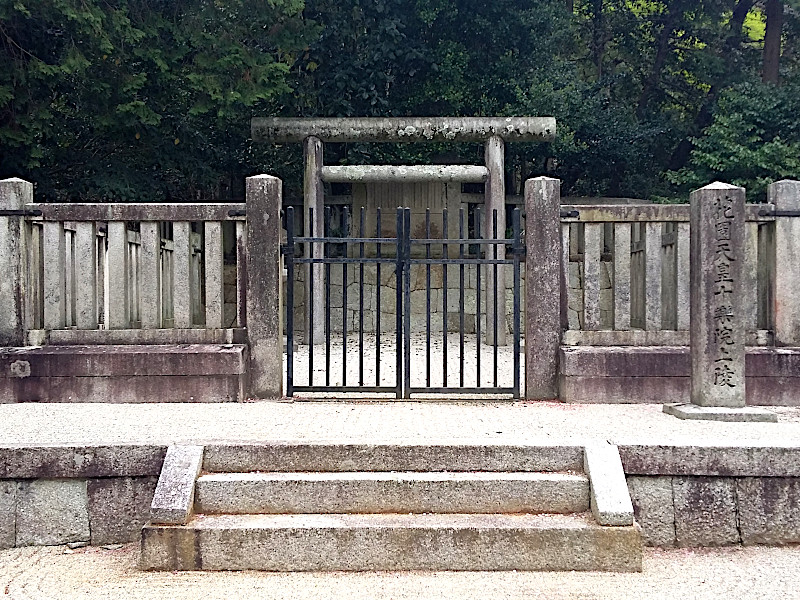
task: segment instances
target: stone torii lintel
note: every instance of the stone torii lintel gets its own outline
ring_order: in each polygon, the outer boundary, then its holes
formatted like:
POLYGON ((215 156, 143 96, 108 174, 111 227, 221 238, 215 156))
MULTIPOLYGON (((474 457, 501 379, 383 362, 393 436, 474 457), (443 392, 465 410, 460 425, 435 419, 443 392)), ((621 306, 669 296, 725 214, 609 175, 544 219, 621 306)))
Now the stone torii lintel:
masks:
POLYGON ((496 135, 507 142, 541 142, 554 141, 556 132, 556 121, 554 117, 528 117, 390 117, 382 118, 364 117, 342 118, 285 118, 281 117, 253 118, 251 122, 251 134, 254 141, 268 141, 276 143, 298 143, 309 137, 315 137, 324 142, 423 142, 428 141, 483 142, 496 135))

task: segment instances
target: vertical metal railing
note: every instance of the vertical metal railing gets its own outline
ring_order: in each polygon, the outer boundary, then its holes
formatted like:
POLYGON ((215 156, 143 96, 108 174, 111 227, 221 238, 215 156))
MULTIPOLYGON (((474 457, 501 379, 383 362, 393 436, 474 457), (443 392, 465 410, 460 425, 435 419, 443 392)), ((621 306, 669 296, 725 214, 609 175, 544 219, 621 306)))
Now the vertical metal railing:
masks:
MULTIPOLYGON (((505 239, 506 224, 499 223, 496 210, 491 215, 492 236, 471 238, 467 233, 465 210, 458 213, 458 238, 450 237, 447 210, 441 212, 441 237, 435 237, 431 210, 424 211, 423 239, 412 239, 412 212, 408 207, 396 210, 395 237, 383 237, 381 210, 375 214, 375 237, 368 237, 366 212, 361 208, 352 232, 350 209, 341 210, 341 234, 332 235, 331 207, 325 207, 325 228, 323 237, 296 236, 293 208, 287 208, 287 242, 284 252, 287 275, 287 392, 393 392, 397 398, 446 393, 520 395, 521 275, 522 240, 519 209, 512 212, 511 240, 505 239), (296 379, 295 359, 301 354, 295 348, 295 278, 297 264, 324 264, 324 279, 307 281, 309 292, 317 285, 325 285, 324 324, 325 374, 314 371, 314 326, 308 326, 308 381, 300 385, 296 379), (393 284, 395 296, 395 380, 386 382, 382 374, 383 346, 382 292, 393 284), (482 335, 493 341, 504 337, 497 333, 507 326, 506 283, 499 276, 502 264, 513 267, 513 298, 512 317, 513 349, 503 349, 495 342, 483 342, 482 335), (374 376, 365 369, 368 311, 373 311, 370 326, 374 326, 374 376), (298 255, 297 244, 321 244, 323 252, 298 255), (466 301, 474 292, 475 312, 466 323, 466 301), (495 294, 498 310, 488 314, 491 304, 480 296, 495 294), (365 288, 367 269, 375 276, 373 292, 365 288), (457 269, 457 290, 450 285, 451 269, 457 269), (382 270, 387 264, 394 267, 394 273, 387 279, 382 270), (501 252, 501 245, 511 245, 511 252, 501 252), (477 254, 469 251, 478 238, 477 254), (394 253, 384 251, 387 245, 394 246, 394 253), (483 285, 483 276, 494 281, 483 285), (424 333, 417 332, 413 327, 424 328, 424 333), (476 352, 472 360, 470 344, 476 352), (514 369, 509 381, 508 368, 514 369), (341 325, 337 320, 341 307, 341 325)), ((306 307, 310 321, 315 318, 310 305, 306 307)))

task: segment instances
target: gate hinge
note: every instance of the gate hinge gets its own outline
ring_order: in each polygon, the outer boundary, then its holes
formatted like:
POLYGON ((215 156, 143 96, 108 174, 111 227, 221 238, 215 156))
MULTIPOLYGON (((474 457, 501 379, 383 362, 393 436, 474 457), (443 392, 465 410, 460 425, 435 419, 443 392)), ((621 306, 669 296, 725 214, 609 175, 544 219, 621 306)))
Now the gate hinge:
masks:
POLYGON ((282 255, 287 256, 294 256, 295 252, 295 249, 293 243, 292 245, 288 244, 282 244, 280 247, 280 251, 282 255))

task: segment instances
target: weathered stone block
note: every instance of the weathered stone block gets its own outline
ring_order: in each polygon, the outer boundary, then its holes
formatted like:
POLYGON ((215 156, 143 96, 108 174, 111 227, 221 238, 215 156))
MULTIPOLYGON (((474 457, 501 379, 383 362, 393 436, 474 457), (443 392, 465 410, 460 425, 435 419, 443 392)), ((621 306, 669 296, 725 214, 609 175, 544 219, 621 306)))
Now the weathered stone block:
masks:
POLYGON ((642 528, 643 543, 648 546, 671 547, 675 545, 675 514, 673 502, 672 477, 652 477, 628 476, 627 483, 633 506, 636 520, 642 528))
POLYGON ((570 262, 568 269, 569 276, 568 287, 572 289, 581 289, 581 263, 575 262, 570 262))
POLYGON ((605 311, 609 312, 613 311, 614 304, 613 303, 613 291, 610 289, 601 289, 599 295, 599 303, 601 312, 605 311))
POLYGON ((339 284, 330 284, 330 308, 341 308, 343 301, 343 287, 339 284))
POLYGON ((594 443, 586 446, 584 452, 584 469, 590 480, 591 490, 591 510, 600 525, 617 526, 623 526, 634 525, 634 513, 629 493, 626 484, 624 472, 617 447, 607 443, 594 443))
MULTIPOLYGON (((464 310, 465 314, 475 314, 476 310, 476 293, 467 291, 464 295, 464 310)), ((451 291, 448 295, 447 301, 448 307, 448 311, 457 313, 460 309, 461 299, 461 295, 456 291, 451 291)))
POLYGON ((573 309, 571 307, 568 311, 568 320, 569 328, 573 330, 578 330, 581 328, 580 317, 580 312, 573 309))
POLYGON ((57 446, 0 447, 0 478, 17 479, 95 478, 114 476, 146 476, 157 475, 160 471, 166 449, 162 446, 152 445, 85 446, 64 444, 57 446))
MULTIPOLYGON (((396 313, 396 289, 381 288, 380 299, 380 305, 381 313, 396 313)), ((376 295, 376 303, 377 301, 377 293, 376 295)))
POLYGON ((740 527, 743 544, 781 545, 800 542, 800 478, 778 477, 753 477, 736 479, 740 527))
POLYGON ((195 481, 201 469, 203 457, 203 446, 169 446, 150 508, 150 518, 153 522, 162 523, 183 524, 187 522, 193 508, 195 481))
POLYGON ((0 482, 0 549, 11 548, 15 546, 16 526, 17 480, 4 480, 0 482))
POLYGON ((567 295, 568 299, 568 308, 575 311, 581 312, 583 309, 583 294, 581 290, 569 290, 567 295))
POLYGON ((90 479, 87 484, 89 518, 91 534, 91 545, 98 545, 129 542, 137 539, 142 528, 148 520, 150 508, 157 481, 157 477, 130 478, 126 476, 102 479, 90 479))
POLYGON ((640 445, 620 446, 620 453, 626 473, 630 475, 672 475, 722 477, 800 477, 800 447, 792 444, 768 446, 755 445, 729 446, 713 446, 699 440, 694 444, 689 443, 680 446, 640 445))
POLYGON ((673 482, 673 492, 675 515, 676 545, 686 547, 721 546, 737 544, 740 540, 736 519, 735 479, 730 478, 686 477, 674 477, 673 482))
POLYGON ((17 494, 16 533, 16 546, 65 544, 71 542, 88 542, 90 538, 87 486, 86 480, 67 479, 69 480, 41 480, 23 481, 19 483, 17 494))
POLYGON ((609 272, 613 263, 605 262, 601 262, 599 270, 600 276, 600 289, 610 289, 612 286, 610 274, 609 272))

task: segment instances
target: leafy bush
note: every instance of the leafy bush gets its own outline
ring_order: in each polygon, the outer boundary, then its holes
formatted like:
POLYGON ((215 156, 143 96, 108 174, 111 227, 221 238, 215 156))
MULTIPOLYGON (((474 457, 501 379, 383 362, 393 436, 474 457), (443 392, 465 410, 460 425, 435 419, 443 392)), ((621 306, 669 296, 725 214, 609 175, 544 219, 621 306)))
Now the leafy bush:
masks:
POLYGON ((681 170, 666 172, 667 180, 686 188, 693 189, 718 180, 746 187, 750 201, 764 200, 767 184, 785 178, 800 178, 800 122, 797 117, 800 112, 800 84, 791 82, 781 87, 756 83, 746 83, 727 90, 720 98, 712 124, 703 131, 702 135, 694 139, 694 147, 688 165, 681 170))

